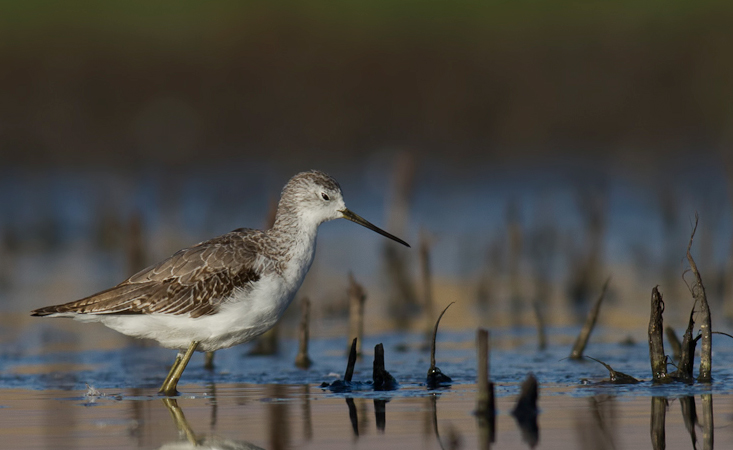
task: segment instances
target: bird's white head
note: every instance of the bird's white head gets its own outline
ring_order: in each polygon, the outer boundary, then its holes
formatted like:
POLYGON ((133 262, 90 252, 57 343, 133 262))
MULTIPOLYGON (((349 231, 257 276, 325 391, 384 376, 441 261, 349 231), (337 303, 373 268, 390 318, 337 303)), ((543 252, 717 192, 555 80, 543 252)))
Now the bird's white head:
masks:
POLYGON ((316 170, 297 174, 290 179, 283 189, 278 209, 278 216, 282 213, 293 215, 303 223, 316 226, 324 222, 342 217, 341 210, 346 209, 340 186, 337 181, 325 173, 316 170))
POLYGON ((313 170, 295 175, 288 182, 283 189, 278 207, 276 226, 288 226, 290 222, 297 221, 301 224, 314 229, 323 222, 340 218, 344 218, 350 220, 409 247, 406 242, 380 229, 346 208, 340 185, 336 180, 324 172, 313 170))

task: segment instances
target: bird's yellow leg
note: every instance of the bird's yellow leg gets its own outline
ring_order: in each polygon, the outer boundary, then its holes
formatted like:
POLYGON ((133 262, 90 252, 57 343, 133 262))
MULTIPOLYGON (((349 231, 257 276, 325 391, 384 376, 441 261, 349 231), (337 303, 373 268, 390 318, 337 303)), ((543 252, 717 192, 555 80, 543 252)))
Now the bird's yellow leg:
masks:
POLYGON ((178 394, 177 388, 177 384, 179 381, 181 376, 197 347, 199 343, 197 341, 193 341, 187 350, 184 355, 178 354, 174 363, 159 391, 159 394, 167 396, 174 396, 178 394))

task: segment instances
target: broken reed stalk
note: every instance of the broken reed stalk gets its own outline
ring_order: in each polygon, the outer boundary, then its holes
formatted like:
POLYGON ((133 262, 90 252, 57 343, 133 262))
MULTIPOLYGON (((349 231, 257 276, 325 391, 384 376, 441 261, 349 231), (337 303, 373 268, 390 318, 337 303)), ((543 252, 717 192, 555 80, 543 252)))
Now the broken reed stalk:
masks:
POLYGON ((664 351, 663 338, 663 314, 665 305, 661 294, 658 289, 658 285, 652 289, 651 306, 651 314, 648 328, 649 352, 653 378, 653 382, 659 382, 667 379, 666 356, 664 351))
POLYGON ((576 341, 569 357, 571 359, 577 360, 582 359, 584 351, 591 333, 596 323, 602 301, 603 301, 610 280, 610 276, 604 284, 600 295, 596 301, 593 307, 589 312, 584 325, 576 341))
POLYGON ((710 311, 700 273, 691 254, 691 248, 698 223, 698 215, 696 212, 695 219, 695 224, 691 234, 687 249, 687 258, 692 272, 696 280, 690 288, 690 289, 696 304, 699 304, 699 312, 700 330, 702 338, 698 381, 703 382, 708 382, 712 381, 711 370, 712 335, 710 311))
POLYGON ((477 415, 489 417, 493 424, 493 419, 495 412, 493 385, 489 380, 490 367, 489 364, 489 354, 490 350, 489 343, 489 331, 480 327, 477 332, 477 358, 478 362, 477 377, 478 391, 476 413, 477 415))
POLYGON ((681 354, 677 365, 678 369, 673 375, 674 378, 678 380, 688 382, 692 381, 695 348, 697 341, 692 336, 694 325, 694 308, 690 314, 688 325, 684 334, 681 346, 681 354))
POLYGON ((357 354, 356 350, 357 346, 357 338, 354 338, 352 342, 347 365, 346 371, 344 377, 344 382, 351 382, 353 376, 354 368, 357 358, 357 354))
POLYGON ((366 298, 366 294, 364 289, 355 279, 352 273, 349 273, 349 286, 348 290, 349 302, 349 337, 357 338, 357 345, 356 350, 357 356, 361 355, 361 342, 363 337, 364 319, 364 305, 366 298))
POLYGON ((385 369, 384 352, 383 344, 379 343, 375 347, 374 351, 375 353, 373 365, 373 373, 372 377, 373 381, 373 386, 375 390, 388 390, 395 389, 397 385, 397 382, 391 374, 385 369))
POLYGON ((301 319, 299 329, 299 350, 295 360, 296 367, 303 369, 307 369, 312 365, 312 361, 309 357, 308 353, 309 335, 309 326, 310 304, 310 299, 306 297, 301 300, 301 319))

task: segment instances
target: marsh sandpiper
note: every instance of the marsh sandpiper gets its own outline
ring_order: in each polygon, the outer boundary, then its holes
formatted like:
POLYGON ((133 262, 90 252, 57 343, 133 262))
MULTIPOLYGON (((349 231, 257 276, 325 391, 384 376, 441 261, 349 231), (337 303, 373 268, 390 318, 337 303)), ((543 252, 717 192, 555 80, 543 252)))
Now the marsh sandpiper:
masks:
POLYGON ((291 178, 282 190, 274 225, 269 230, 239 229, 177 252, 172 256, 132 276, 116 286, 77 301, 32 310, 32 316, 70 317, 80 321, 99 322, 126 335, 157 340, 162 346, 179 350, 174 363, 159 392, 165 396, 177 395, 177 384, 194 351, 214 351, 246 342, 260 335, 275 325, 293 299, 311 265, 315 253, 317 228, 323 222, 343 217, 409 247, 406 242, 380 229, 346 208, 338 181, 321 171, 310 171, 297 174, 291 178))

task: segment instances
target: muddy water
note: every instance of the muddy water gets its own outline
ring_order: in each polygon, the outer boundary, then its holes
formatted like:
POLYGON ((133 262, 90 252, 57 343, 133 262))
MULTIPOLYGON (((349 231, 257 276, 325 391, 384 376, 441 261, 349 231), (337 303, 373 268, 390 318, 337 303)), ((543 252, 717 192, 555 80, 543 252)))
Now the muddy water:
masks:
POLYGON ((550 347, 538 352, 533 328, 492 329, 491 375, 496 384, 498 414, 493 431, 472 414, 476 402, 474 330, 446 330, 439 333, 437 361, 443 372, 454 378, 452 387, 430 392, 423 383, 429 363, 422 333, 388 333, 365 337, 363 359, 357 363, 354 380, 370 380, 374 344, 384 343, 387 368, 401 384, 398 390, 376 393, 368 384, 345 394, 322 389, 320 383, 336 379, 345 370, 345 342, 340 338, 318 338, 311 342, 310 355, 316 362, 308 371, 294 368, 296 342, 282 339, 276 356, 251 356, 247 345, 217 352, 214 371, 204 370, 202 355, 195 355, 180 384, 181 397, 166 402, 155 394, 173 356, 171 351, 128 341, 102 327, 86 326, 81 333, 73 321, 18 321, 15 328, 6 324, 0 360, 0 448, 195 448, 346 448, 482 448, 611 449, 733 448, 733 345, 729 339, 716 338, 712 385, 683 385, 653 386, 649 380, 648 350, 642 334, 627 337, 627 331, 599 327, 586 353, 610 363, 614 368, 642 380, 641 384, 622 386, 602 384, 608 372, 598 363, 565 361, 576 328, 549 328, 550 347), (531 371, 540 382, 539 412, 536 435, 530 427, 521 428, 511 414, 523 379, 531 371))

